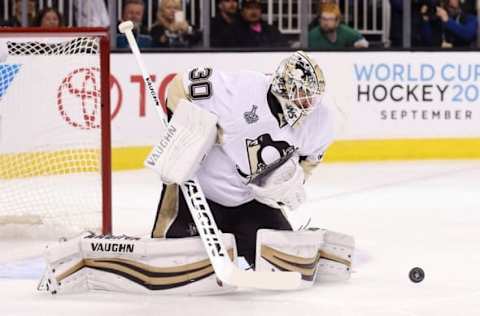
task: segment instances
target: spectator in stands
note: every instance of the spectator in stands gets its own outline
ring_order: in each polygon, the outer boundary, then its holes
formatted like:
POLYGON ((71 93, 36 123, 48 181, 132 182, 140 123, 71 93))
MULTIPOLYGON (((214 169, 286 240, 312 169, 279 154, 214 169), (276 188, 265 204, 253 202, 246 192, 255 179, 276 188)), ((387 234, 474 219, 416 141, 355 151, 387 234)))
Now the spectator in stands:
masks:
MULTIPOLYGON (((404 0, 390 0, 390 6, 391 10, 390 19, 390 32, 389 37, 390 41, 389 46, 392 47, 403 47, 403 12, 404 0)), ((413 47, 421 45, 420 26, 421 22, 420 7, 426 3, 429 3, 433 0, 413 0, 411 4, 411 8, 412 12, 411 17, 411 46, 413 47)))
POLYGON ((110 24, 110 17, 106 5, 106 1, 92 0, 75 0, 73 3, 75 16, 76 26, 81 27, 108 27, 110 24))
POLYGON ((211 21, 211 25, 210 29, 211 35, 211 47, 228 47, 234 45, 232 34, 232 28, 237 22, 239 18, 238 9, 238 0, 218 0, 218 8, 216 16, 211 21))
POLYGON ((476 15, 477 11, 476 6, 477 8, 477 0, 460 0, 461 5, 464 12, 467 12, 471 14, 476 15))
POLYGON ((430 46, 446 48, 457 47, 467 47, 471 46, 475 43, 477 32, 477 17, 464 11, 461 6, 459 0, 447 0, 443 6, 439 6, 436 2, 422 5, 420 9, 420 13, 422 17, 422 21, 420 26, 421 46, 430 46))
POLYGON ((161 0, 157 13, 157 20, 154 26, 152 27, 151 32, 154 47, 189 47, 197 43, 201 37, 201 33, 196 30, 186 21, 184 13, 181 9, 181 5, 179 0, 161 0))
MULTIPOLYGON (((9 19, 9 20, 0 22, 3 27, 4 26, 18 27, 22 26, 21 19, 22 21, 22 0, 14 0, 14 16, 9 19)), ((27 15, 27 26, 34 26, 37 14, 37 10, 36 6, 38 1, 32 0, 28 0, 27 7, 28 12, 27 15)))
POLYGON ((143 21, 145 9, 145 4, 143 0, 126 0, 123 5, 122 12, 122 21, 126 21, 130 20, 134 23, 136 31, 140 33, 140 34, 144 34, 148 35, 149 33, 148 28, 143 25, 143 21))
POLYGON ((260 0, 244 0, 241 12, 241 17, 238 21, 232 28, 232 32, 230 36, 235 39, 234 46, 241 47, 286 47, 288 44, 278 29, 274 26, 262 20, 262 12, 260 0))
POLYGON ((59 11, 54 8, 50 7, 48 7, 44 9, 38 14, 37 20, 35 22, 34 26, 36 26, 44 28, 51 28, 62 27, 63 25, 62 17, 59 11))
POLYGON ((335 4, 338 1, 334 0, 319 0, 318 5, 317 14, 315 18, 311 21, 308 27, 308 29, 309 31, 319 25, 320 16, 322 9, 322 7, 324 4, 331 3, 335 4))
MULTIPOLYGON (((152 46, 152 38, 148 34, 148 30, 143 24, 143 19, 145 8, 145 4, 143 0, 125 0, 122 10, 122 22, 127 21, 132 21, 134 25, 133 33, 136 39, 139 46, 143 48, 147 48, 152 46)), ((117 34, 117 48, 128 48, 128 42, 124 34, 117 34)))
POLYGON ((353 47, 358 48, 364 48, 368 47, 368 43, 360 33, 353 29, 343 24, 340 24, 341 16, 339 7, 335 4, 323 4, 320 15, 320 25, 316 27, 309 32, 309 48, 316 49, 337 49, 353 47))

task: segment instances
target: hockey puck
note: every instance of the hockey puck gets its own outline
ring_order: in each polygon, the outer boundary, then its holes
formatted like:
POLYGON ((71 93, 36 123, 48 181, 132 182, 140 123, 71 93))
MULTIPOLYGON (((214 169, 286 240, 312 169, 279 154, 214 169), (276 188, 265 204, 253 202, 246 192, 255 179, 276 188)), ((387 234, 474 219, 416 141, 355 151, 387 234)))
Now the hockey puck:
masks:
POLYGON ((415 267, 410 270, 409 275, 410 280, 415 283, 418 283, 424 280, 425 274, 422 268, 418 267, 415 267))

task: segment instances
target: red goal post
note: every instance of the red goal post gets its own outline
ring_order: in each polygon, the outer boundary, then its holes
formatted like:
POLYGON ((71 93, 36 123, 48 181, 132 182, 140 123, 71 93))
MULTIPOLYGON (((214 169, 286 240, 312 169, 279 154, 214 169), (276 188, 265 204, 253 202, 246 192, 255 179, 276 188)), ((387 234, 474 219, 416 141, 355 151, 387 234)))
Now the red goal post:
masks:
POLYGON ((86 229, 98 230, 105 234, 112 233, 111 200, 110 72, 110 44, 108 30, 103 28, 0 28, 1 56, 7 51, 6 59, 0 63, 0 227, 39 224, 46 224, 49 230, 65 225, 59 232, 74 232, 86 229))

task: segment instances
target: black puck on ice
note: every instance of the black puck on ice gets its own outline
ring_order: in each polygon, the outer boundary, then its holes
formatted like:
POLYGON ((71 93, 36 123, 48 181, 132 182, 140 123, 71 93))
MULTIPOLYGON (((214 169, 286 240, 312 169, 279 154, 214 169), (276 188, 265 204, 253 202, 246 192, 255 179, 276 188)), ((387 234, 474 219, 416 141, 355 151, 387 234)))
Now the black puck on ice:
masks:
POLYGON ((415 267, 410 270, 409 275, 410 280, 415 283, 418 283, 424 280, 425 274, 422 268, 418 267, 415 267))

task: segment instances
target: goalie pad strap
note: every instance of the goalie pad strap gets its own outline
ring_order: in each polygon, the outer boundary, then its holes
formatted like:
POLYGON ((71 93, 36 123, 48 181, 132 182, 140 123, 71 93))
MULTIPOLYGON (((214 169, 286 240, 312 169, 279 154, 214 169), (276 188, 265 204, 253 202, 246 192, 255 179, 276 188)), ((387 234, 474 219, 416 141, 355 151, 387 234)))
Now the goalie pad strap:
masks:
POLYGON ((160 203, 159 204, 155 221, 151 236, 153 238, 166 238, 167 231, 177 217, 179 210, 179 188, 177 184, 173 184, 167 185, 164 184, 162 190, 160 203))

